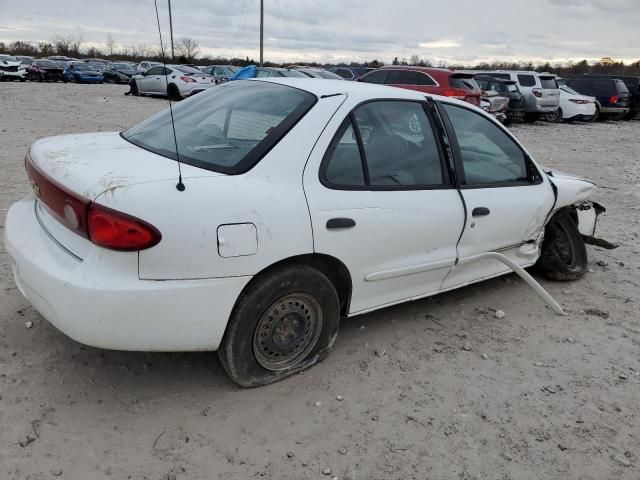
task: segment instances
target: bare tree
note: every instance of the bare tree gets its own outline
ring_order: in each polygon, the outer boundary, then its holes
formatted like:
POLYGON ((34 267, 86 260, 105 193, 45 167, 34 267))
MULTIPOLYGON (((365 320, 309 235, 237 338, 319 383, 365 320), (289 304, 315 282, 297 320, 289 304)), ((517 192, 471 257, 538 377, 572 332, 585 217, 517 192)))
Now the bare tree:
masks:
POLYGON ((409 60, 409 64, 414 66, 419 64, 420 60, 419 56, 416 54, 414 54, 410 56, 409 60))
POLYGON ((179 56, 184 58, 186 61, 186 63, 192 63, 193 61, 198 55, 200 51, 198 43, 190 37, 183 37, 178 44, 177 49, 179 56))
POLYGON ((81 46, 83 42, 82 36, 75 37, 71 35, 65 37, 63 36, 55 36, 53 40, 53 46, 57 55, 72 55, 79 56, 81 46))
POLYGON ((109 32, 107 36, 106 47, 108 55, 111 57, 114 55, 116 44, 111 33, 109 32))

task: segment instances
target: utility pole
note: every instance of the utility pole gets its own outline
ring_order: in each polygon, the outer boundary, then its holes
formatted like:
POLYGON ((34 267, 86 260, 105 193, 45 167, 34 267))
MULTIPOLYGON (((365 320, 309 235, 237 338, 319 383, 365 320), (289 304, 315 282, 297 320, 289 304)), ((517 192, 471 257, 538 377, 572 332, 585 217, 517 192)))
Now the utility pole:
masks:
POLYGON ((264 30, 264 0, 260 0, 260 62, 259 64, 261 68, 263 65, 263 52, 264 30))
POLYGON ((172 24, 171 0, 168 0, 169 23, 170 29, 171 50, 171 54, 172 62, 175 62, 174 47, 173 31, 172 24))

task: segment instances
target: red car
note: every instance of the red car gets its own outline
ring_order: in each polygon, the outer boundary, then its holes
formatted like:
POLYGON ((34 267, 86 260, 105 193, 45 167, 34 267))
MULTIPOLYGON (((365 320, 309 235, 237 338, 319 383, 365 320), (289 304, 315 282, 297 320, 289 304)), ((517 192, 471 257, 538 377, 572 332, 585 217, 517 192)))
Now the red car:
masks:
POLYGON ((455 72, 448 69, 428 67, 406 66, 388 66, 369 72, 356 80, 360 82, 388 85, 433 94, 451 97, 466 101, 480 107, 482 92, 471 74, 455 72))

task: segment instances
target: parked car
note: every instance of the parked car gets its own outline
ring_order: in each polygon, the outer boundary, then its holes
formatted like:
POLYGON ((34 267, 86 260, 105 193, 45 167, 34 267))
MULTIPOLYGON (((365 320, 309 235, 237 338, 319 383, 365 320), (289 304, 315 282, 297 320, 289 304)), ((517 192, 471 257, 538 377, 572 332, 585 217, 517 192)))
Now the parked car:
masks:
POLYGON ((335 73, 341 77, 346 80, 355 80, 361 76, 375 69, 372 68, 355 67, 337 66, 339 67, 328 67, 327 69, 332 72, 335 73))
POLYGON ((569 122, 576 120, 586 121, 588 122, 595 121, 598 117, 598 111, 595 97, 581 95, 581 94, 567 86, 560 86, 560 106, 557 111, 547 114, 546 120, 550 122, 564 121, 569 122))
POLYGON ((595 187, 588 181, 543 170, 510 132, 468 103, 405 89, 346 82, 337 89, 334 81, 281 78, 227 82, 155 115, 124 132, 67 135, 38 140, 28 150, 25 164, 34 193, 10 207, 4 224, 5 243, 19 290, 46 319, 75 340, 104 349, 151 351, 218 350, 223 367, 236 383, 249 388, 273 382, 305 369, 326 357, 336 340, 340 320, 396 304, 429 296, 517 270, 527 281, 535 283, 521 268, 536 264, 549 279, 576 280, 587 272, 587 254, 582 234, 593 236, 599 206, 587 201, 595 187), (456 168, 451 170, 443 139, 445 133, 456 168), (179 158, 183 182, 176 185, 179 158))
POLYGON ((357 79, 358 82, 380 84, 450 97, 462 100, 479 107, 482 93, 472 74, 461 72, 455 72, 448 69, 428 67, 400 66, 391 66, 377 69, 368 73, 357 79))
POLYGON ((27 71, 22 64, 20 60, 13 56, 0 54, 0 81, 18 80, 24 82, 27 78, 27 71))
POLYGON ((588 75, 572 77, 567 79, 567 86, 583 95, 592 96, 596 98, 599 118, 603 119, 611 117, 618 118, 623 118, 630 112, 630 93, 623 81, 619 79, 588 75))
POLYGON ((63 74, 65 80, 78 83, 103 83, 104 79, 103 74, 95 69, 89 64, 84 62, 71 62, 65 69, 63 74))
POLYGON ((103 72, 104 81, 108 83, 123 83, 127 84, 130 83, 132 77, 137 74, 136 68, 129 63, 121 62, 115 62, 106 66, 105 70, 103 72))
POLYGON ((64 68, 58 63, 54 61, 45 59, 38 59, 33 62, 28 70, 28 79, 31 81, 66 81, 64 74, 64 68))
POLYGON ((333 79, 336 80, 344 80, 344 78, 333 72, 323 69, 318 68, 302 67, 298 67, 294 70, 298 71, 311 78, 333 79))
POLYGON ((64 63, 75 61, 79 61, 78 59, 70 57, 64 56, 50 56, 46 58, 57 62, 66 62, 64 63))
POLYGON ((640 112, 640 77, 636 76, 612 75, 604 75, 596 74, 589 77, 598 78, 618 79, 623 81, 629 92, 629 111, 626 117, 628 120, 637 117, 640 112))
POLYGON ((28 71, 29 67, 30 67, 34 60, 34 57, 30 56, 16 56, 16 60, 17 58, 21 63, 24 68, 28 71))
POLYGON ((506 113, 508 109, 509 99, 506 97, 500 96, 496 91, 483 91, 480 107, 495 118, 501 123, 505 123, 507 121, 507 117, 506 113))
POLYGON ((158 66, 162 66, 162 63, 158 62, 146 61, 141 61, 137 66, 137 72, 140 74, 145 72, 151 68, 154 67, 158 66))
POLYGON ((498 71, 472 71, 477 75, 481 74, 501 79, 515 81, 524 98, 525 118, 526 121, 534 121, 539 119, 543 115, 556 111, 559 107, 560 90, 554 75, 548 74, 543 74, 533 71, 513 71, 502 70, 498 71))
POLYGON ((231 76, 239 69, 231 65, 211 65, 209 66, 199 68, 204 72, 212 76, 213 76, 216 84, 228 81, 231 76))
POLYGON ((500 96, 508 98, 508 107, 506 113, 507 121, 524 120, 524 98, 520 91, 516 82, 511 80, 498 79, 490 76, 481 74, 473 77, 483 92, 493 91, 497 92, 500 96))
POLYGON ((110 61, 105 59, 93 58, 86 58, 82 60, 83 62, 92 64, 93 66, 100 65, 103 70, 112 62, 110 61))
POLYGON ((180 65, 159 65, 151 68, 142 74, 133 75, 131 82, 131 93, 134 95, 143 95, 147 94, 168 96, 170 99, 179 100, 189 96, 193 95, 216 85, 214 77, 190 66, 180 65))
POLYGON ((255 78, 284 77, 288 77, 309 78, 306 75, 294 69, 283 68, 269 67, 258 67, 256 69, 255 78))

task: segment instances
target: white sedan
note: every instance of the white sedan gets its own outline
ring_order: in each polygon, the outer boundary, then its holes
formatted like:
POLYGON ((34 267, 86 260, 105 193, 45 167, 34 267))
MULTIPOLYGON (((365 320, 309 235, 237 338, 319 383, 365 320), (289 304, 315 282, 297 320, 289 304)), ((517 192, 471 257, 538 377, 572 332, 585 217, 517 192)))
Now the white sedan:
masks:
POLYGON ((168 109, 123 132, 66 135, 39 140, 28 151, 25 165, 35 193, 9 208, 4 236, 19 290, 43 316, 64 333, 82 343, 109 349, 148 351, 218 350, 224 369, 241 386, 265 385, 323 360, 333 346, 342 316, 354 316, 399 303, 422 298, 537 264, 546 277, 561 280, 577 279, 588 270, 584 239, 593 238, 599 205, 588 201, 595 187, 583 179, 545 172, 512 134, 482 110, 458 100, 378 85, 328 80, 286 78, 269 80, 245 80, 226 83, 174 106, 175 138, 168 109))
POLYGON ((212 75, 206 74, 198 69, 189 66, 181 65, 160 65, 152 67, 144 73, 135 75, 131 78, 130 85, 131 89, 130 93, 134 95, 162 95, 174 100, 179 100, 203 91, 215 85, 215 79, 212 75))
POLYGON ((567 86, 560 86, 560 102, 558 111, 547 114, 547 120, 552 122, 562 120, 568 122, 576 120, 587 121, 595 121, 598 117, 598 110, 595 97, 587 96, 581 94, 567 86))

